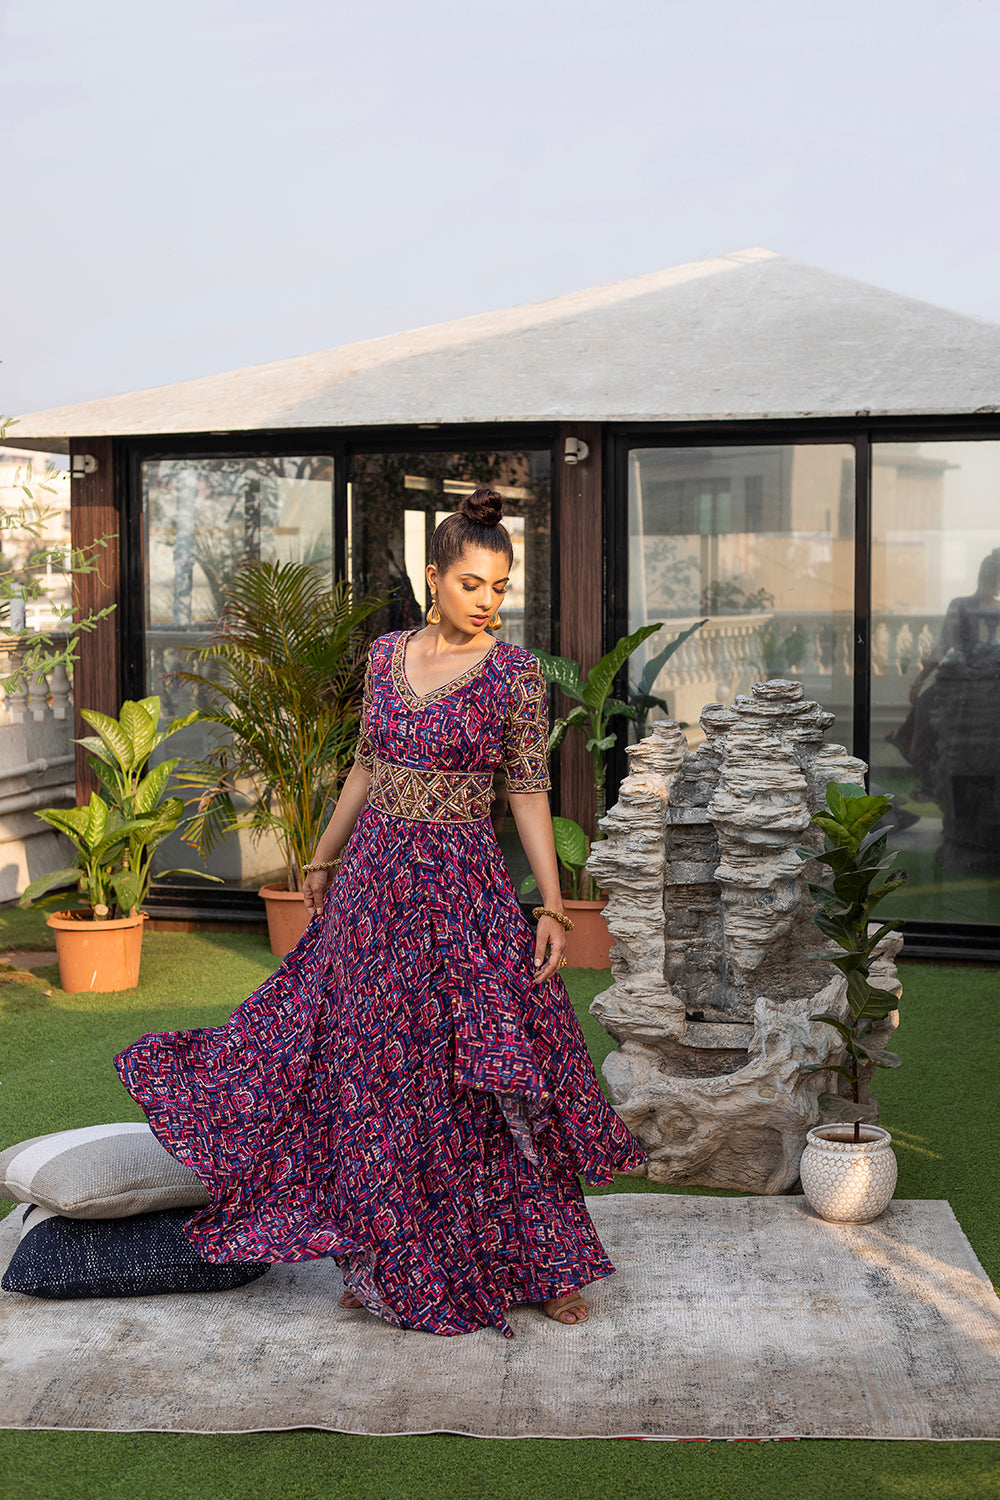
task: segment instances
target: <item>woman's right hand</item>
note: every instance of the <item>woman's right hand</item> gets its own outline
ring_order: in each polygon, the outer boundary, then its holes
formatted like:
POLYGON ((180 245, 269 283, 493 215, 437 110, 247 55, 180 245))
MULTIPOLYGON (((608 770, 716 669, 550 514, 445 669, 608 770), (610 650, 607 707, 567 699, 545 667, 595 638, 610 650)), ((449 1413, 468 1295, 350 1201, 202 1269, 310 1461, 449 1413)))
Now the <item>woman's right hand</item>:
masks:
POLYGON ((307 874, 302 885, 302 895, 304 904, 310 917, 324 908, 326 893, 333 877, 336 872, 328 870, 314 870, 307 874))

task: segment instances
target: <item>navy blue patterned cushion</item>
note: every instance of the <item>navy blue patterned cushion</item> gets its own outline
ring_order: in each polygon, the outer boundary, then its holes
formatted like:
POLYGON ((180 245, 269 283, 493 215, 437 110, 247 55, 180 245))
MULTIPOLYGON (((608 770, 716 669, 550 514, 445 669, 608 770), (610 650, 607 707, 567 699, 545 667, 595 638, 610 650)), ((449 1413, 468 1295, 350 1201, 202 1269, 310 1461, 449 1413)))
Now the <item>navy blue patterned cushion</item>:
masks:
POLYGON ((270 1268, 268 1263, 248 1262, 209 1263, 198 1256, 180 1226, 192 1215, 189 1208, 161 1210, 115 1219, 69 1219, 29 1206, 24 1213, 22 1236, 0 1285, 3 1290, 50 1298, 118 1297, 181 1292, 221 1291, 235 1288, 259 1278, 270 1268))

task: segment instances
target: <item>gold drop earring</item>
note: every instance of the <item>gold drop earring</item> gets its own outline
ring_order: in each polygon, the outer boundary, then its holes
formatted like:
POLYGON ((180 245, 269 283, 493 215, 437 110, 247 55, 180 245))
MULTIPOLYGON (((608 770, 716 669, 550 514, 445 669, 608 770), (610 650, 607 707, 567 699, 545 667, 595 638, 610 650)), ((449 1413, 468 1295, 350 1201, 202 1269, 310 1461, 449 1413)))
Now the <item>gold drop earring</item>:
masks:
POLYGON ((486 628, 490 630, 495 630, 499 628, 501 624, 501 619, 498 610, 488 622, 486 628))
POLYGON ((437 606, 436 595, 433 594, 431 607, 425 616, 429 624, 436 624, 441 622, 441 616, 437 606))

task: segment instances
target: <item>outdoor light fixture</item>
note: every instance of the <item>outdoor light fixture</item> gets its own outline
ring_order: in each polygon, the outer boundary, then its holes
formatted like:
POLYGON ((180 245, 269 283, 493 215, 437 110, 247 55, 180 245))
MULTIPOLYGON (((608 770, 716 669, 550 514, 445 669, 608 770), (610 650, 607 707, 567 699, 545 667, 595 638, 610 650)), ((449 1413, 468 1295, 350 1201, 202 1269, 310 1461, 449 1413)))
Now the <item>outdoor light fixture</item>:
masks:
POLYGON ((96 473, 98 466, 96 456, 88 454, 76 454, 72 456, 71 469, 72 476, 78 478, 96 473))
POLYGON ((568 436, 565 440, 564 459, 566 464, 574 465, 586 461, 589 455, 589 445, 583 440, 568 436))

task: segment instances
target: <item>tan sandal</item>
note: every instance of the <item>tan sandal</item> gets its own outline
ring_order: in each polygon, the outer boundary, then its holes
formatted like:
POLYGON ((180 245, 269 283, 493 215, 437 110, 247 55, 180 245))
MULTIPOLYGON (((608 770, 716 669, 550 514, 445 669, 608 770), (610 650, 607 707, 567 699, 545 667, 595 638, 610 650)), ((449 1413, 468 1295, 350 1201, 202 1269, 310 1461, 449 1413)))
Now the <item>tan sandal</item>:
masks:
POLYGON ((579 1292, 573 1292, 563 1297, 550 1299, 543 1304, 543 1309, 549 1317, 568 1326, 586 1321, 589 1315, 587 1305, 579 1292))
POLYGON ((339 1300, 339 1306, 348 1309, 354 1309, 362 1307, 363 1303, 358 1299, 354 1293, 349 1290, 346 1290, 339 1300))

